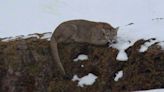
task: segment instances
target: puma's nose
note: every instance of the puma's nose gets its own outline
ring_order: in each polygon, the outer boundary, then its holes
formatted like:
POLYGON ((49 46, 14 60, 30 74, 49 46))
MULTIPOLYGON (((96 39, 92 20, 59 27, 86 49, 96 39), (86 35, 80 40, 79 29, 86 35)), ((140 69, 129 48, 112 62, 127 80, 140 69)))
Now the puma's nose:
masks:
POLYGON ((116 39, 115 41, 111 42, 114 44, 117 43, 116 39))
POLYGON ((117 43, 117 40, 111 40, 112 45, 113 44, 117 43))

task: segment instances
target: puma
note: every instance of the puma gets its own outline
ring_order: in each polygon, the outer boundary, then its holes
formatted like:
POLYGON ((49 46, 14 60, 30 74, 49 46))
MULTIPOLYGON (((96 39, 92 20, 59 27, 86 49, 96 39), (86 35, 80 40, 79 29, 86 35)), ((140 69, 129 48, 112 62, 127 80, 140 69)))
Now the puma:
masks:
POLYGON ((116 40, 117 32, 118 28, 114 28, 109 24, 101 22, 94 22, 86 20, 70 20, 72 21, 67 21, 62 23, 57 27, 52 35, 50 42, 52 53, 53 59, 56 63, 59 68, 60 68, 62 75, 66 75, 64 68, 60 60, 60 58, 58 52, 58 43, 68 43, 75 42, 82 43, 86 43, 94 45, 105 45, 109 43, 110 44, 116 40))

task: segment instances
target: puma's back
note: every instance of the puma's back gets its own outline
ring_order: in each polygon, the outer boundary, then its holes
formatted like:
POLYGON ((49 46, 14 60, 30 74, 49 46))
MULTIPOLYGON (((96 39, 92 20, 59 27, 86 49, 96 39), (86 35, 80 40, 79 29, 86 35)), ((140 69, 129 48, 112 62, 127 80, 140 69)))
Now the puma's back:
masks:
POLYGON ((56 29, 53 35, 53 36, 56 40, 57 42, 61 42, 65 43, 70 42, 82 42, 80 43, 86 42, 91 44, 100 45, 98 44, 102 45, 115 39, 117 34, 117 30, 110 25, 110 24, 99 22, 93 22, 85 20, 70 20, 72 21, 67 21, 59 25, 56 29))

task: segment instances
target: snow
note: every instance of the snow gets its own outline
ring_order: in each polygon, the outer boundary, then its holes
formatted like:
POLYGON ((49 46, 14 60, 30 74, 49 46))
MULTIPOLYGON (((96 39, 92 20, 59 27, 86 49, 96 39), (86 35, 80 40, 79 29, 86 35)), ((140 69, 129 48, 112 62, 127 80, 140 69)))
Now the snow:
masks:
POLYGON ((156 38, 156 40, 155 41, 151 41, 151 43, 145 43, 147 44, 142 46, 144 47, 141 47, 140 52, 142 52, 146 51, 148 47, 152 45, 153 43, 158 42, 164 41, 164 37, 162 33, 164 33, 163 30, 164 21, 163 19, 161 20, 157 19, 159 20, 154 19, 156 20, 145 20, 136 22, 135 21, 133 25, 131 25, 121 26, 118 32, 118 40, 117 38, 118 42, 116 44, 112 44, 111 47, 116 48, 120 51, 119 52, 117 56, 117 60, 122 61, 126 61, 128 57, 125 56, 127 56, 125 52, 126 49, 134 44, 137 40, 142 39, 146 40, 152 38, 156 38))
POLYGON ((89 73, 89 74, 81 78, 77 78, 79 77, 76 75, 74 75, 72 81, 78 81, 78 86, 83 87, 84 87, 84 84, 86 86, 93 85, 98 77, 91 73, 89 73))
POLYGON ((45 39, 50 40, 51 36, 52 36, 52 32, 46 32, 48 33, 44 33, 42 37, 41 38, 41 39, 45 39))
POLYGON ((36 34, 30 34, 28 35, 23 37, 23 39, 26 39, 34 37, 35 38, 39 39, 40 37, 36 34))
POLYGON ((21 35, 13 37, 8 37, 4 38, 3 37, 1 41, 6 42, 18 39, 26 39, 34 37, 34 38, 41 39, 45 39, 49 41, 51 37, 52 33, 50 32, 45 32, 47 33, 37 34, 37 33, 26 35, 27 36, 21 35), (44 35, 40 37, 39 35, 44 35))
POLYGON ((78 57, 72 60, 75 62, 80 61, 88 60, 88 56, 83 54, 79 54, 81 55, 78 55, 78 57))
POLYGON ((80 77, 79 79, 77 75, 74 75, 72 81, 79 81, 80 79, 80 77))
POLYGON ((127 61, 128 59, 128 57, 125 51, 128 47, 132 46, 134 42, 133 43, 127 39, 126 39, 119 37, 117 39, 117 43, 115 44, 113 44, 110 46, 119 50, 118 54, 116 58, 116 60, 121 61, 127 61))
MULTIPOLYGON (((163 27, 157 25, 163 25, 162 21, 164 16, 163 5, 164 1, 162 0, 102 0, 68 0, 46 0, 48 1, 42 0, 36 0, 35 2, 32 0, 25 1, 19 0, 9 2, 8 0, 5 0, 0 3, 1 9, 0 7, 1 13, 0 20, 0 29, 1 31, 0 36, 3 37, 14 35, 18 35, 22 34, 23 35, 31 33, 46 32, 51 32, 62 22, 67 20, 76 19, 84 19, 96 21, 102 21, 110 23, 115 27, 120 26, 123 30, 120 30, 119 35, 123 33, 135 38, 141 35, 146 37, 155 36, 161 35, 163 27), (130 23, 134 23, 133 27, 126 28, 129 30, 124 29, 124 27, 129 27, 126 25, 130 23), (150 24, 149 21, 153 21, 153 26, 148 24, 150 24), (135 29, 138 25, 139 28, 135 29), (151 31, 154 30, 156 31, 151 31)), ((161 40, 164 40, 163 38, 162 36, 161 40)))
POLYGON ((84 65, 81 65, 82 68, 84 68, 84 65))
POLYGON ((7 42, 15 39, 17 38, 11 37, 5 37, 7 38, 2 38, 2 40, 0 41, 7 42))
POLYGON ((117 72, 115 79, 114 77, 114 81, 116 81, 116 82, 121 78, 123 77, 123 71, 121 70, 122 71, 118 71, 118 74, 117 72))
POLYGON ((162 48, 163 51, 164 49, 164 41, 161 42, 157 45, 160 45, 162 48))
POLYGON ((124 50, 120 50, 116 58, 116 60, 121 61, 127 61, 128 59, 128 57, 125 51, 124 50))
POLYGON ((153 90, 149 90, 139 91, 133 91, 136 92, 164 92, 164 89, 151 89, 153 90))
POLYGON ((142 47, 139 49, 139 52, 143 52, 147 51, 148 47, 149 47, 158 41, 154 40, 151 39, 150 42, 147 42, 140 46, 142 47))
POLYGON ((0 18, 0 31, 1 29, 0 37, 4 37, 12 35, 19 35, 19 34, 23 35, 31 33, 38 33, 47 31, 48 32, 52 32, 58 25, 64 21, 70 20, 73 19, 85 19, 93 21, 100 21, 109 23, 115 27, 119 26, 121 28, 118 32, 118 37, 123 38, 127 41, 130 40, 133 44, 136 40, 144 38, 142 39, 156 38, 160 41, 164 41, 164 36, 162 35, 164 27, 164 16, 163 5, 164 1, 162 0, 102 0, 66 0, 50 0, 46 1, 42 0, 36 0, 36 2, 32 1, 34 0, 29 0, 25 2, 23 2, 20 0, 15 0, 18 2, 9 2, 6 0, 0 3, 1 8, 0 9, 2 12, 0 18), (7 21, 10 20, 10 22, 7 21))

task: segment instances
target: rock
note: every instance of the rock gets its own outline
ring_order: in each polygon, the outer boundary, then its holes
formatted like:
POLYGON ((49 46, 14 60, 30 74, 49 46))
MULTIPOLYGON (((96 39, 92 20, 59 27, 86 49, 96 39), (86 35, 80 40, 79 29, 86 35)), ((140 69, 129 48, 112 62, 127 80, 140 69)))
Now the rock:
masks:
POLYGON ((156 88, 160 88, 164 87, 164 52, 158 44, 156 43, 149 47, 147 51, 142 53, 139 52, 140 46, 149 40, 139 40, 132 46, 127 49, 126 52, 128 56, 128 61, 124 62, 120 62, 115 59, 118 53, 118 50, 113 48, 109 48, 101 46, 96 46, 84 43, 74 43, 66 44, 60 43, 58 48, 60 57, 66 71, 72 79, 75 74, 80 78, 87 75, 91 73, 98 77, 93 85, 81 87, 77 86, 78 83, 73 81, 69 79, 65 79, 61 78, 60 74, 55 64, 52 60, 50 46, 49 47, 50 42, 44 39, 34 38, 22 39, 17 39, 10 41, 6 42, 0 41, 0 92, 125 92, 135 90, 149 89, 156 88), (88 56, 88 59, 84 61, 80 61, 74 62, 73 60, 78 57, 79 54, 84 54, 88 56), (114 81, 116 73, 121 70, 123 71, 123 77, 118 80, 119 81, 114 81))

